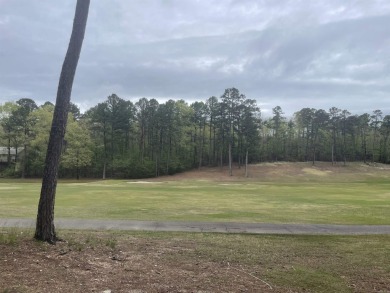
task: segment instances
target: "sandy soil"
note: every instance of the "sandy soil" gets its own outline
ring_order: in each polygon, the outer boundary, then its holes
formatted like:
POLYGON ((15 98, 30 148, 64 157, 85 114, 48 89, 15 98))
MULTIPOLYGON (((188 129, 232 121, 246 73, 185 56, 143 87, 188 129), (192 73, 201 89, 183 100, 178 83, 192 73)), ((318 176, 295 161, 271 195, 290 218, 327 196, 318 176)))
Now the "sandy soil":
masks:
POLYGON ((285 292, 278 290, 271 290, 269 286, 258 278, 260 267, 243 267, 192 256, 197 243, 189 241, 150 239, 127 237, 120 240, 111 240, 105 235, 99 235, 95 233, 92 240, 79 235, 65 243, 60 241, 55 246, 47 244, 41 244, 27 238, 18 244, 8 245, 0 245, 0 292, 111 292, 131 292, 135 293, 148 292, 256 292, 285 292))
POLYGON ((345 166, 343 162, 337 162, 333 166, 331 162, 316 162, 314 166, 311 162, 276 162, 274 163, 267 163, 253 164, 248 166, 248 177, 245 177, 245 166, 233 165, 233 176, 229 176, 229 172, 227 167, 205 167, 198 169, 171 176, 165 176, 146 180, 150 181, 190 180, 221 181, 245 181, 249 180, 262 181, 273 181, 277 180, 286 181, 293 181, 326 180, 347 180, 352 177, 357 178, 366 178, 371 175, 389 177, 390 165, 381 164, 377 163, 373 164, 366 164, 357 162, 349 163, 345 166))

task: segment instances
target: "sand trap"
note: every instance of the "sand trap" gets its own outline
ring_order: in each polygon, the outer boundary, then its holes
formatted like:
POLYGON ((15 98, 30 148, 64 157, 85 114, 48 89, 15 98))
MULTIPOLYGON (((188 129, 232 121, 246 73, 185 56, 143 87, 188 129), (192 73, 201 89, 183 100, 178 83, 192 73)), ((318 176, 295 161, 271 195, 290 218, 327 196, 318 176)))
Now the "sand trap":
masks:
POLYGON ((126 183, 131 184, 147 184, 158 183, 162 183, 164 182, 154 181, 131 181, 126 183))
POLYGON ((6 186, 0 186, 0 190, 7 190, 22 189, 20 187, 6 186))
POLYGON ((231 183, 233 184, 227 183, 222 183, 224 184, 220 184, 218 185, 227 186, 236 186, 241 185, 243 184, 231 183))
POLYGON ((107 186, 107 185, 104 180, 98 180, 96 181, 92 181, 76 182, 68 183, 64 182, 64 184, 66 184, 70 186, 107 186))
POLYGON ((302 171, 306 173, 306 174, 320 176, 326 176, 330 174, 331 173, 333 172, 329 171, 322 171, 317 169, 309 168, 303 168, 302 171))

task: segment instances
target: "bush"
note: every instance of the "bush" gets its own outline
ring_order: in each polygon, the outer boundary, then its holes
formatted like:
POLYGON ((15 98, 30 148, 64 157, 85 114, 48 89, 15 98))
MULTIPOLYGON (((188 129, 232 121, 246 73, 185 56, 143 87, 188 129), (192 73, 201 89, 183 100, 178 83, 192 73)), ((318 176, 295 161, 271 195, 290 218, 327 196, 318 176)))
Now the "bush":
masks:
POLYGON ((143 163, 137 160, 131 158, 127 160, 114 160, 113 166, 114 170, 114 177, 117 178, 135 179, 155 177, 155 166, 154 162, 149 160, 145 159, 143 163))
POLYGON ((15 165, 13 164, 11 164, 11 166, 4 168, 0 173, 0 177, 9 178, 20 178, 21 176, 21 172, 19 170, 15 171, 15 165))

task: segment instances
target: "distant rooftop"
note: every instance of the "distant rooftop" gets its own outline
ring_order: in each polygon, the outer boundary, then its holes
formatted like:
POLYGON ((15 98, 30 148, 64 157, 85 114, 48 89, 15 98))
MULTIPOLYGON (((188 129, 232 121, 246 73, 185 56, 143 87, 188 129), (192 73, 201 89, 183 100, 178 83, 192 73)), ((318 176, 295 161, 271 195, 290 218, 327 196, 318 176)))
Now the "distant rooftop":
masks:
MULTIPOLYGON (((0 146, 0 155, 8 155, 8 147, 0 146)), ((10 150, 10 154, 12 155, 16 155, 16 148, 11 147, 10 150)), ((20 152, 25 148, 21 147, 19 148, 18 149, 18 153, 20 152)))

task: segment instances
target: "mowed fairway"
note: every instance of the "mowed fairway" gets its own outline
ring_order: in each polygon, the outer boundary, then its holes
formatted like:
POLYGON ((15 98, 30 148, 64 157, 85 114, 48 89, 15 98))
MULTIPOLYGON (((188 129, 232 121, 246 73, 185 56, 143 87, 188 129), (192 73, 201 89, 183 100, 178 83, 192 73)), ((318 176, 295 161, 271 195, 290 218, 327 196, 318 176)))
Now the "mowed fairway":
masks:
MULTIPOLYGON (((307 163, 252 164, 249 178, 243 177, 243 169, 235 168, 233 177, 227 176, 227 169, 209 168, 199 171, 194 171, 179 175, 139 181, 132 180, 76 181, 60 181, 57 191, 55 215, 60 218, 116 219, 188 221, 264 222, 269 223, 309 223, 390 225, 390 168, 384 165, 371 166, 355 163, 344 167, 340 165, 333 166, 329 163, 319 163, 314 167, 307 163)), ((0 180, 0 218, 34 218, 36 214, 41 181, 0 180)))

